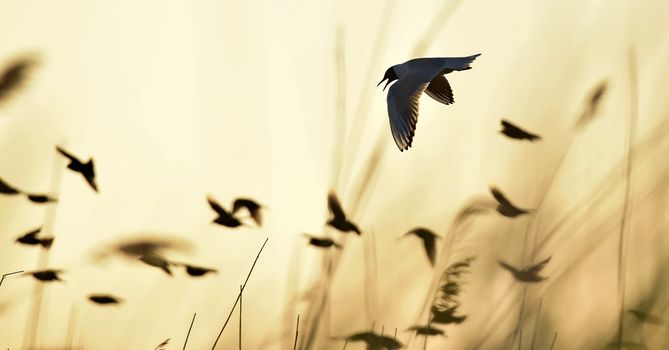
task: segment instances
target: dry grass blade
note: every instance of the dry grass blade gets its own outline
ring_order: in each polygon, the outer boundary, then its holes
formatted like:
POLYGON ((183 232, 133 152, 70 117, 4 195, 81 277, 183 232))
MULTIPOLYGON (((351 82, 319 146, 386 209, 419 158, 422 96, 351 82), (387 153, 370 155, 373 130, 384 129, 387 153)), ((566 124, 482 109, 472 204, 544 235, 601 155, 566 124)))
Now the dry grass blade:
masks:
POLYGON ((431 317, 428 326, 433 323, 446 324, 459 324, 466 320, 467 315, 457 315, 458 308, 461 304, 459 298, 462 290, 461 286, 462 282, 461 274, 468 272, 475 257, 468 257, 449 266, 442 275, 437 292, 435 296, 431 310, 431 317))
POLYGON ((2 283, 6 277, 12 275, 24 272, 23 270, 19 270, 19 271, 12 272, 3 274, 1 278, 0 279, 0 285, 1 287, 2 283))
POLYGON ((194 313, 193 317, 188 330, 184 343, 182 350, 185 350, 187 345, 190 334, 196 317, 196 313, 194 313))
POLYGON ((625 300, 625 257, 626 233, 628 222, 628 217, 631 216, 631 200, 630 196, 632 184, 632 178, 633 156, 632 148, 635 142, 635 138, 637 126, 637 113, 638 109, 636 59, 634 50, 630 48, 628 54, 629 84, 630 101, 628 123, 628 132, 626 136, 626 164, 624 176, 625 182, 623 204, 620 226, 618 248, 618 287, 620 307, 618 325, 618 349, 622 349, 624 326, 625 300))
POLYGON ((259 258, 269 238, 266 238, 263 244, 259 250, 256 257, 244 282, 235 302, 228 315, 212 347, 212 350, 215 349, 218 342, 234 311, 242 296, 242 293, 250 277, 259 258))
POLYGON ((297 346, 299 331, 299 326, 300 316, 298 313, 297 320, 295 335, 294 344, 293 350, 296 350, 297 346))

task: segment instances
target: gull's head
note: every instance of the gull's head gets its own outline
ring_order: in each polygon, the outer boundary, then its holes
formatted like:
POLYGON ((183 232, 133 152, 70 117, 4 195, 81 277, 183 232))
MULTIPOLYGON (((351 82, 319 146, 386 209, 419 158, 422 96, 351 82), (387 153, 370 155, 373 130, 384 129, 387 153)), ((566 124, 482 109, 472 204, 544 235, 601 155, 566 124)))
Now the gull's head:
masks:
POLYGON ((383 78, 377 85, 377 87, 382 83, 387 80, 387 81, 383 89, 385 92, 385 88, 392 82, 398 79, 398 77, 396 73, 395 74, 394 66, 387 69, 383 78))

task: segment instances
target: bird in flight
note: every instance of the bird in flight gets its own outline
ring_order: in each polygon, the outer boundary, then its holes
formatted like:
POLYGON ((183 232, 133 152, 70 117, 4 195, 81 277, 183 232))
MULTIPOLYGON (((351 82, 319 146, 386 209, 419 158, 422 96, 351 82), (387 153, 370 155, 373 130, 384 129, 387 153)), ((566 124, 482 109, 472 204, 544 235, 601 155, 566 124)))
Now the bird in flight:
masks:
POLYGON ((9 97, 11 93, 19 89, 27 79, 30 71, 36 64, 37 62, 34 58, 24 57, 25 58, 18 59, 8 65, 0 76, 0 102, 2 102, 9 97))
POLYGON ((116 297, 110 295, 102 294, 97 294, 93 295, 90 295, 88 299, 92 302, 97 304, 104 305, 114 305, 119 304, 123 301, 122 300, 116 297))
POLYGON ((208 273, 215 273, 219 272, 215 269, 203 267, 196 266, 184 263, 173 263, 174 265, 178 265, 184 267, 187 274, 193 277, 199 277, 204 275, 208 273))
POLYGON ((17 238, 15 242, 27 245, 39 245, 46 249, 50 248, 52 244, 54 239, 53 237, 47 238, 38 238, 37 236, 41 231, 42 228, 40 227, 29 232, 17 238))
POLYGON ((447 324, 459 324, 465 321, 467 317, 466 315, 456 315, 459 305, 443 308, 438 308, 433 305, 431 312, 431 319, 430 323, 447 324))
POLYGON ((48 203, 57 202, 57 199, 53 197, 47 196, 49 195, 35 194, 26 194, 28 200, 34 203, 41 204, 48 203))
POLYGON ((537 283, 542 281, 548 278, 539 275, 546 265, 551 259, 551 257, 549 257, 537 264, 531 266, 524 269, 520 269, 516 268, 501 260, 499 261, 499 265, 503 268, 507 270, 519 281, 529 283, 537 283))
POLYGON ((329 238, 321 238, 307 234, 304 234, 305 237, 309 238, 309 244, 320 248, 329 248, 334 246, 334 247, 338 249, 342 249, 342 246, 333 240, 329 238))
POLYGON ((470 56, 452 58, 442 57, 413 59, 403 63, 395 65, 387 69, 383 78, 377 86, 387 80, 383 90, 392 82, 398 80, 389 89, 387 96, 387 107, 392 135, 396 144, 401 151, 407 150, 411 147, 415 132, 419 110, 419 99, 423 92, 437 101, 447 105, 454 103, 453 93, 450 85, 444 75, 452 72, 471 69, 470 65, 480 54, 470 56))
POLYGON ((245 198, 238 198, 233 202, 232 215, 236 214, 240 209, 245 208, 249 213, 258 226, 262 226, 262 210, 263 206, 257 202, 251 199, 245 198))
POLYGON ((355 333, 344 338, 347 342, 362 342, 366 343, 368 349, 380 350, 384 349, 391 350, 398 349, 402 348, 403 344, 398 341, 394 338, 383 335, 380 335, 372 331, 367 331, 365 332, 361 332, 355 333))
POLYGON ((56 146, 56 150, 62 155, 69 159, 70 162, 67 167, 71 170, 75 172, 80 173, 95 192, 98 192, 98 188, 95 179, 95 173, 93 159, 89 158, 87 162, 83 162, 76 157, 59 146, 56 146))
POLYGON ((28 272, 28 274, 32 275, 34 278, 40 281, 44 282, 63 281, 59 278, 59 274, 63 272, 62 270, 46 269, 48 270, 43 270, 31 272, 28 272))
POLYGON ((410 235, 414 235, 421 239, 423 243, 424 248, 429 261, 432 266, 434 266, 436 255, 436 244, 435 246, 436 239, 441 238, 430 230, 422 227, 418 227, 413 229, 405 234, 403 237, 410 235))
POLYGON ((327 225, 328 225, 342 232, 354 232, 358 235, 362 234, 361 233, 357 226, 352 222, 348 219, 342 208, 336 195, 334 192, 330 192, 328 196, 328 207, 331 214, 331 218, 327 221, 327 225))
POLYGON ((542 139, 539 135, 528 132, 513 124, 503 119, 501 121, 502 130, 499 132, 513 139, 522 140, 536 141, 540 141, 542 139))
POLYGON ((407 329, 407 331, 415 331, 417 335, 435 336, 438 335, 445 336, 445 335, 444 331, 438 328, 436 328, 430 325, 420 326, 415 325, 407 329))
POLYGON ((228 227, 233 228, 243 225, 241 221, 236 217, 235 217, 233 213, 226 210, 210 195, 206 198, 210 206, 218 215, 212 222, 220 225, 228 227))
POLYGON ((9 195, 16 195, 22 193, 18 189, 9 184, 2 179, 0 177, 0 194, 9 195))
POLYGON ((518 216, 530 213, 530 209, 524 209, 517 207, 510 202, 497 187, 491 185, 490 189, 491 193, 498 203, 496 210, 502 215, 507 217, 514 218, 518 216))
POLYGON ((156 267, 162 270, 166 273, 171 276, 172 274, 170 267, 171 263, 164 258, 158 255, 154 254, 145 254, 140 257, 139 260, 144 263, 150 266, 156 267))

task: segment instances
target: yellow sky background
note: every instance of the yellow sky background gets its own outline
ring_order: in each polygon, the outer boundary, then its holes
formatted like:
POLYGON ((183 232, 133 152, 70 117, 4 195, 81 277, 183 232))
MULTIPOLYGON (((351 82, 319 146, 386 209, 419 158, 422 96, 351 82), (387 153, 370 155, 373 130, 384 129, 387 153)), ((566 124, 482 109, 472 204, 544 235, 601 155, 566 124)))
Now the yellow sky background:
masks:
MULTIPOLYGON (((414 226, 428 226, 443 235, 456 210, 473 195, 486 195, 489 182, 498 184, 518 203, 531 208, 587 95, 602 80, 611 82, 600 117, 575 137, 560 174, 547 198, 542 225, 549 227, 622 161, 629 105, 627 50, 633 46, 639 65, 639 125, 636 140, 641 140, 667 121, 669 80, 669 3, 665 1, 463 1, 434 33, 426 32, 445 1, 141 1, 0 1, 0 61, 33 51, 41 60, 25 90, 0 109, 0 177, 22 188, 48 192, 55 176, 59 194, 49 266, 66 269, 65 283, 47 286, 37 346, 54 349, 64 345, 72 307, 77 310, 76 344, 87 349, 150 349, 166 338, 172 338, 172 349, 180 348, 193 312, 199 313, 189 343, 193 349, 210 347, 264 238, 271 237, 244 295, 244 347, 275 349, 291 346, 291 334, 268 341, 293 328, 284 322, 284 309, 297 292, 304 292, 320 270, 320 253, 305 247, 302 232, 321 233, 327 215, 326 196, 331 183, 337 81, 335 53, 337 27, 342 28, 346 74, 346 134, 357 124, 361 140, 351 161, 351 147, 344 147, 344 164, 339 192, 346 207, 357 174, 380 134, 385 156, 375 188, 357 222, 376 239, 378 268, 376 305, 365 305, 364 250, 370 236, 349 239, 333 284, 329 336, 338 336, 368 328, 372 322, 402 331, 413 323, 433 276, 417 244, 394 239, 414 226), (424 56, 461 56, 482 53, 469 70, 448 75, 457 102, 447 108, 425 97, 421 101, 421 115, 413 148, 400 154, 390 137, 384 92, 374 86, 389 66, 409 59, 422 38, 430 38, 424 56), (193 242, 192 254, 174 257, 221 270, 218 275, 194 280, 180 274, 170 278, 155 270, 117 260, 101 267, 90 263, 90 253, 103 244, 134 233, 170 234, 193 242), (230 230, 209 224, 213 216, 204 198, 208 193, 229 204, 236 196, 251 196, 268 205, 265 228, 230 230), (62 144, 76 154, 95 157, 100 193, 96 196, 76 174, 53 174, 54 167, 65 168, 65 161, 56 157, 54 144, 62 144), (537 145, 510 142, 498 135, 499 118, 508 118, 544 136, 537 145), (96 307, 84 300, 91 292, 108 292, 124 297, 126 304, 113 310, 96 307), (296 284, 288 283, 294 263, 300 266, 296 284), (381 36, 377 31, 386 14, 389 25, 381 36), (370 57, 376 53, 380 59, 370 68, 370 57)), ((588 349, 615 330, 615 289, 616 225, 602 236, 586 258, 574 259, 575 248, 589 245, 587 226, 572 229, 538 255, 553 255, 555 281, 529 293, 533 304, 543 291, 550 325, 560 330, 561 349, 588 349), (580 311, 569 319, 557 304, 580 311)), ((493 335, 482 348, 496 348, 516 323, 517 311, 493 325, 485 323, 499 307, 516 301, 505 292, 523 293, 495 263, 499 256, 519 264, 524 224, 491 217, 478 224, 468 252, 479 255, 464 307, 471 317, 441 342, 461 349, 489 330, 493 335)), ((0 198, 0 267, 3 272, 36 269, 38 250, 12 244, 17 235, 42 224, 46 209, 17 198, 0 198)), ((0 303, 11 305, 0 315, 0 346, 18 350, 23 344, 34 280, 14 276, 2 284, 0 303)), ((629 257, 638 271, 628 298, 632 303, 655 288, 651 281, 669 242, 651 238, 634 240, 629 257)), ((641 193, 669 164, 661 159, 669 145, 660 141, 639 164, 635 189, 641 193)), ((620 206, 621 192, 589 219, 595 227, 620 206)), ((221 350, 237 346, 235 319, 221 339, 221 350)), ((320 349, 339 349, 343 344, 320 334, 320 349)), ((669 214, 657 212, 657 227, 665 227, 669 214)), ((636 220, 632 228, 645 228, 646 220, 636 220)))

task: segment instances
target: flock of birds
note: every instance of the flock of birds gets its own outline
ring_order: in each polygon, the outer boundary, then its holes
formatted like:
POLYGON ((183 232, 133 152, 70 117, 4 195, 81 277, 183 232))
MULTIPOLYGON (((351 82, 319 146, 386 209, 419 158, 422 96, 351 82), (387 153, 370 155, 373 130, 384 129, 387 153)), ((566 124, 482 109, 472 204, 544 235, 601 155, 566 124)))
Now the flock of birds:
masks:
MULTIPOLYGON (((388 68, 379 85, 387 80, 384 90, 391 82, 387 97, 387 106, 392 136, 400 151, 408 150, 413 142, 418 116, 418 101, 423 92, 440 103, 447 105, 454 103, 453 91, 444 74, 471 69, 470 65, 480 54, 466 57, 450 58, 418 58, 388 68)), ((148 239, 141 239, 136 241, 124 242, 112 248, 116 252, 172 275, 172 267, 181 267, 190 277, 199 277, 212 273, 217 273, 217 269, 169 260, 162 252, 170 244, 148 239)), ((251 198, 237 198, 227 208, 210 195, 205 198, 214 213, 213 223, 231 229, 242 227, 261 227, 263 223, 263 213, 268 207, 251 198)), ((0 104, 4 103, 12 93, 22 86, 30 70, 36 63, 33 59, 25 58, 13 62, 0 77, 0 104)), ((329 216, 325 224, 343 234, 361 235, 363 231, 346 213, 335 193, 331 191, 326 198, 329 216)), ((85 161, 60 146, 56 146, 57 153, 69 161, 67 169, 81 176, 94 192, 99 193, 94 162, 92 157, 85 161)), ((433 312, 428 325, 416 325, 406 329, 419 335, 430 336, 445 335, 444 331, 432 325, 437 324, 460 324, 467 317, 456 315, 456 307, 449 307, 439 313, 433 312)), ((498 261, 499 266, 510 273, 515 280, 524 283, 538 283, 546 279, 541 273, 552 257, 548 257, 538 263, 523 267, 516 267, 503 260, 498 261)), ((495 210, 501 215, 511 219, 532 213, 531 209, 518 207, 497 187, 491 186, 489 190, 494 200, 485 209, 495 210)), ((375 333, 373 329, 341 338, 349 342, 364 341, 370 349, 398 349, 403 346, 396 337, 375 333)), ((436 243, 441 237, 426 227, 415 227, 398 238, 413 236, 420 240, 429 264, 434 267, 437 255, 436 243)), ((25 191, 0 178, 0 196, 25 196, 31 203, 42 204, 57 202, 58 199, 49 195, 25 191)), ((17 237, 15 242, 22 245, 39 247, 46 250, 52 248, 55 237, 42 237, 42 228, 38 227, 17 237)), ((535 142, 543 139, 539 135, 528 131, 502 118, 500 134, 514 140, 535 142)), ((333 238, 304 233, 308 245, 321 249, 343 249, 342 244, 333 238)), ((61 276, 64 272, 58 268, 23 272, 41 282, 51 282, 62 281, 61 276)), ((117 305, 125 300, 115 295, 97 293, 89 295, 90 302, 102 305, 117 305)), ((455 277, 469 267, 470 259, 450 266, 448 272, 455 277)), ((444 286, 444 292, 459 292, 458 284, 447 281, 444 286)), ((648 314, 639 311, 639 318, 644 317, 654 321, 648 314)), ((602 88, 592 99, 598 101, 603 93, 602 88)))
MULTIPOLYGON (((470 64, 478 55, 459 58, 424 58, 416 59, 388 68, 381 83, 387 79, 386 87, 394 81, 388 92, 388 110, 393 137, 400 150, 407 150, 412 144, 418 113, 418 99, 423 92, 439 102, 447 105, 454 102, 452 90, 444 75, 453 71, 470 69, 470 64)), ((217 272, 214 268, 203 267, 167 259, 160 251, 165 247, 159 243, 148 240, 141 240, 118 245, 115 250, 146 265, 159 269, 172 276, 172 267, 182 267, 189 276, 198 277, 217 272)), ((244 226, 262 226, 265 205, 248 198, 236 198, 227 209, 209 194, 206 199, 215 214, 212 222, 227 228, 236 228, 244 226), (245 211, 249 216, 240 216, 245 211)), ((0 104, 26 80, 29 70, 36 63, 31 58, 15 62, 7 68, 0 79, 0 104)), ((360 236, 363 232, 347 215, 335 193, 331 191, 326 199, 330 215, 325 224, 344 234, 353 233, 360 236)), ((62 147, 56 145, 56 152, 69 161, 67 169, 81 176, 94 192, 99 193, 93 157, 85 161, 62 147)), ((363 341, 373 348, 397 349, 402 346, 396 339, 372 332, 357 333, 346 337, 346 341, 363 341)), ((415 236, 421 240, 429 263, 434 267, 436 256, 436 240, 441 238, 428 228, 418 227, 407 232, 404 236, 415 236)), ((536 265, 521 269, 500 260, 500 265, 509 271, 518 280, 524 282, 538 282, 545 279, 538 274, 551 258, 549 258, 536 265)), ((57 199, 47 194, 39 194, 22 190, 0 178, 0 195, 10 196, 23 195, 31 202, 41 204, 57 202, 57 199)), ((530 213, 530 210, 517 207, 496 187, 490 187, 491 193, 497 202, 496 209, 501 215, 511 218, 530 213)), ((54 237, 41 237, 43 228, 39 227, 21 235, 14 241, 19 244, 50 249, 54 242, 54 237)), ((540 136, 526 131, 503 119, 501 133, 513 139, 534 141, 541 140, 540 136)), ((23 273, 41 282, 63 281, 61 276, 65 271, 58 269, 45 269, 23 273)), ((304 233, 309 245, 320 249, 343 248, 341 244, 331 238, 304 233)), ((123 303, 123 298, 107 294, 90 294, 88 300, 99 305, 111 305, 123 303)), ((414 326, 408 329, 425 336, 444 335, 443 331, 428 324, 427 326, 414 326)), ((457 323, 464 321, 464 317, 458 319, 455 315, 450 315, 450 322, 457 323)))

